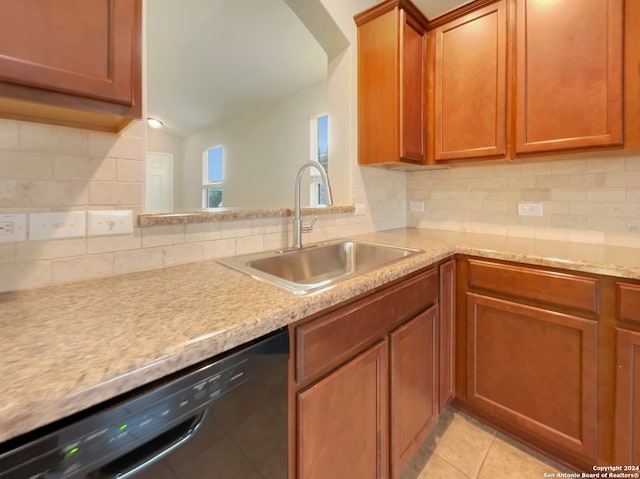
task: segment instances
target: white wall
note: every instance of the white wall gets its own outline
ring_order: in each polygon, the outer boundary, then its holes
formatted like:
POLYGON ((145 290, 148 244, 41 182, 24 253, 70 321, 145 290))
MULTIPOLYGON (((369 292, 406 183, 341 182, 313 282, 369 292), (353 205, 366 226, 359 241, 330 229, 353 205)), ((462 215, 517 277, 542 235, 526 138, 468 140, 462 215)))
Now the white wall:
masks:
MULTIPOLYGON (((230 120, 218 124, 185 138, 184 145, 183 206, 188 209, 201 207, 202 155, 208 148, 220 145, 224 146, 223 171, 223 203, 225 207, 292 207, 295 175, 299 166, 310 157, 310 120, 313 115, 327 111, 327 82, 319 82, 280 101, 265 105, 230 120)), ((348 202, 348 192, 343 190, 340 195, 342 202, 348 202)), ((333 162, 330 148, 329 157, 330 171, 333 162)))

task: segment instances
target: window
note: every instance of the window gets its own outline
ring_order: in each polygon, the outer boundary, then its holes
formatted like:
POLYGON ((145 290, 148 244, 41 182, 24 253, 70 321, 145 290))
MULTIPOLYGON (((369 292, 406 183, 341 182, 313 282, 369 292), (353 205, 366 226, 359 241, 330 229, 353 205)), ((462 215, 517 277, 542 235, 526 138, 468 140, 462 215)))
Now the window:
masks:
MULTIPOLYGON (((322 113, 312 117, 310 124, 310 159, 319 162, 328 174, 328 114, 322 113)), ((319 173, 313 168, 311 174, 310 197, 310 206, 317 206, 325 204, 324 197, 324 188, 319 173)))
POLYGON ((216 146, 205 151, 203 155, 203 191, 202 200, 204 208, 217 208, 223 206, 223 146, 216 146))

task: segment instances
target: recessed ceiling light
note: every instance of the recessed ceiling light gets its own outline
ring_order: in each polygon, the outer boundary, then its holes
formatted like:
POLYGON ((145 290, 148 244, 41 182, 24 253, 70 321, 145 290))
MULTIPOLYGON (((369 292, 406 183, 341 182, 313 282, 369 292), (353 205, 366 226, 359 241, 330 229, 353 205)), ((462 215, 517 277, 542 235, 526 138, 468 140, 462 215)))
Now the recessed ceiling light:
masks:
POLYGON ((156 129, 160 128, 163 126, 163 122, 155 118, 149 117, 148 116, 147 122, 148 126, 149 126, 156 129))

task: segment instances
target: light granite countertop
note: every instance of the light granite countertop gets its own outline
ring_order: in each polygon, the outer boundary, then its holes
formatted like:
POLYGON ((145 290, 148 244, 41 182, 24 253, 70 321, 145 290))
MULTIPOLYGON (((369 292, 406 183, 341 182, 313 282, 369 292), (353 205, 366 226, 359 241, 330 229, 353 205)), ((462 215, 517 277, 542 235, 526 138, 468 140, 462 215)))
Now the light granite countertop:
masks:
POLYGON ((31 290, 0 294, 0 377, 4 385, 0 390, 0 442, 77 412, 191 365, 300 319, 316 313, 458 253, 630 278, 640 279, 640 249, 412 229, 403 229, 357 236, 362 240, 424 249, 423 253, 341 282, 328 290, 307 296, 296 296, 210 261, 31 290))

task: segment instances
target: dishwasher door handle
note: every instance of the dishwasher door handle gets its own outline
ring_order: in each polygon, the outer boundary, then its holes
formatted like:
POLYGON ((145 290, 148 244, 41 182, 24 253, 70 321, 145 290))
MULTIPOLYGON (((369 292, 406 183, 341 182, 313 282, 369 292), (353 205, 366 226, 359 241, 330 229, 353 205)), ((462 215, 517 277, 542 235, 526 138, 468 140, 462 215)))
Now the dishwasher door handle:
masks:
POLYGON ((208 409, 204 409, 199 415, 195 416, 189 427, 176 438, 160 450, 154 453, 149 456, 137 461, 131 466, 123 471, 120 471, 110 475, 99 475, 104 479, 126 479, 132 477, 137 473, 143 470, 183 445, 193 437, 204 421, 206 417, 208 409))

